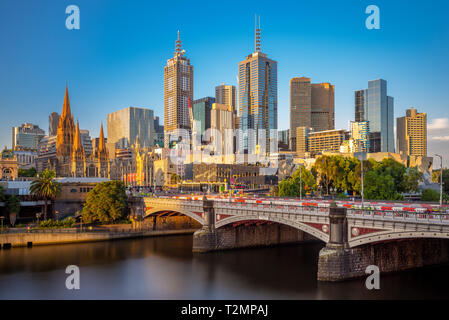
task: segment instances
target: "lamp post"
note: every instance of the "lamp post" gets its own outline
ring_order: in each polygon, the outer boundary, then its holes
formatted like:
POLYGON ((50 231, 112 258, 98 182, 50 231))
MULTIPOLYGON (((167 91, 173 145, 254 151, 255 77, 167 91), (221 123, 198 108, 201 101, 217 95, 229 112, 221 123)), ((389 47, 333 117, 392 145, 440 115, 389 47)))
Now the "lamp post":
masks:
MULTIPOLYGON (((361 192, 362 202, 361 204, 362 208, 363 211, 364 207, 364 170, 363 163, 366 157, 366 153, 365 150, 361 149, 364 151, 360 152, 356 152, 355 156, 360 159, 361 165, 361 192)), ((361 143, 361 141, 357 141, 360 143, 361 143)))
POLYGON ((1 224, 1 233, 3 233, 3 221, 5 217, 4 216, 0 216, 1 224))
POLYGON ((440 171, 440 207, 442 207, 442 203, 443 183, 443 179, 442 181, 443 175, 443 159, 441 155, 435 154, 435 156, 439 157, 441 162, 440 171))
POLYGON ((302 202, 302 167, 301 163, 299 167, 300 171, 300 199, 302 202))

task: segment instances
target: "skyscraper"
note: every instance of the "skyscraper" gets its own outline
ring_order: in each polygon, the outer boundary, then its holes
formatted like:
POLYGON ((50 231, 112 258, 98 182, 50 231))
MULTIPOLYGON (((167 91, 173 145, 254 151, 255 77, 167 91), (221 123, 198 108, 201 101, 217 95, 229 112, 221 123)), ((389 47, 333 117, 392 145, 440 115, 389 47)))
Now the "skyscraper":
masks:
POLYGON ((169 147, 170 133, 174 133, 175 129, 185 129, 190 130, 189 109, 189 99, 193 102, 193 67, 190 63, 190 60, 184 56, 186 50, 182 50, 182 43, 178 32, 178 38, 176 42, 174 57, 168 60, 167 59, 167 64, 164 68, 164 128, 165 132, 164 137, 164 146, 168 148, 169 147))
POLYGON ((205 97, 200 99, 193 101, 193 116, 194 120, 198 121, 199 125, 199 134, 204 135, 206 130, 211 127, 211 111, 213 103, 215 103, 215 98, 211 97, 205 97))
POLYGON ((49 130, 48 135, 51 136, 56 136, 57 134, 57 129, 60 115, 56 112, 52 112, 49 116, 49 130))
POLYGON ((370 135, 370 152, 395 152, 394 139, 394 126, 393 122, 394 106, 394 98, 387 95, 387 81, 381 79, 368 81, 368 89, 355 91, 355 122, 369 121, 370 135))
POLYGON ((402 152, 407 155, 412 156, 427 156, 427 118, 426 113, 418 113, 417 110, 413 108, 406 110, 406 116, 397 118, 397 148, 398 152, 402 152))
POLYGON ((129 107, 118 111, 107 114, 107 128, 108 144, 115 144, 115 148, 120 149, 128 148, 135 144, 138 136, 140 141, 140 145, 144 147, 154 146, 154 117, 153 110, 135 107, 129 107))
POLYGON ((270 150, 270 144, 277 150, 277 62, 268 58, 267 55, 261 52, 260 43, 260 20, 259 25, 255 30, 255 52, 247 56, 246 59, 239 63, 239 128, 242 132, 239 135, 239 144, 238 153, 258 154, 265 155, 276 150, 270 150))
POLYGON ((235 86, 222 84, 223 85, 217 86, 216 85, 215 92, 215 101, 217 104, 221 104, 231 106, 234 117, 234 121, 238 120, 237 119, 237 102, 236 91, 237 91, 235 86))
POLYGON ((213 103, 211 111, 211 141, 215 148, 213 149, 222 157, 220 162, 227 163, 233 163, 234 155, 234 137, 233 133, 234 125, 234 117, 233 110, 232 106, 223 104, 213 103))
MULTIPOLYGON (((309 77, 295 77, 290 80, 290 132, 296 132, 296 127, 304 127, 311 128, 316 132, 330 130, 334 130, 334 86, 329 83, 312 84, 309 77)), ((292 151, 296 151, 296 134, 290 135, 290 146, 292 151)))
POLYGON ((39 128, 40 127, 31 123, 25 123, 18 127, 12 127, 12 150, 19 149, 30 149, 37 150, 39 142, 45 135, 45 131, 39 128))

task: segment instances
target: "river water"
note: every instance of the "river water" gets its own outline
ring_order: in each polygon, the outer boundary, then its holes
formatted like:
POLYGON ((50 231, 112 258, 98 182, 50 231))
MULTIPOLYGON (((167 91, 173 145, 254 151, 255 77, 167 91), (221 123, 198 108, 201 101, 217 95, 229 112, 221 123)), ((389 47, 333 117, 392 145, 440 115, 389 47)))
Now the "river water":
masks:
POLYGON ((47 246, 28 248, 14 248, 10 250, 0 250, 0 299, 410 299, 449 298, 449 266, 439 266, 380 276, 380 290, 366 290, 365 279, 361 279, 339 283, 321 283, 316 281, 318 252, 324 244, 288 245, 268 248, 248 249, 201 254, 192 254, 192 236, 187 235, 90 243, 47 246), (65 286, 66 276, 65 270, 68 265, 77 265, 80 269, 80 290, 68 290, 65 286))

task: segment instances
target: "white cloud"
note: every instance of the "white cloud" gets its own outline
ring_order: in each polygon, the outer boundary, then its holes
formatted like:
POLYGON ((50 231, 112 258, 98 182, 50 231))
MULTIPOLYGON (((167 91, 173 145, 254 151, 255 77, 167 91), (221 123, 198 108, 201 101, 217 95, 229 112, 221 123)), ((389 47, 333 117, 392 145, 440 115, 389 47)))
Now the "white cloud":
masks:
POLYGON ((449 129, 449 119, 447 118, 436 118, 435 120, 434 118, 428 126, 428 130, 436 130, 449 129))
POLYGON ((432 140, 435 141, 449 141, 449 136, 434 136, 429 138, 432 140))

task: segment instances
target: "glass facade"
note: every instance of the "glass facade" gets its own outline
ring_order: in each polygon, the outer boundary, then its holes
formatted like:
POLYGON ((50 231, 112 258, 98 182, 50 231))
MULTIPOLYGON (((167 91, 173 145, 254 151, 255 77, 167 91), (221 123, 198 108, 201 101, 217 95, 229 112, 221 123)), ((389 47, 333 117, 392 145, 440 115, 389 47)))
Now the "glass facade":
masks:
POLYGON ((264 53, 256 52, 249 56, 239 64, 239 129, 241 129, 241 134, 239 137, 239 153, 255 153, 258 146, 265 149, 266 154, 270 152, 270 141, 277 138, 277 132, 275 138, 270 136, 270 132, 277 129, 277 62, 268 58, 264 53))
POLYGON ((195 100, 193 103, 193 119, 199 122, 199 126, 200 134, 204 135, 206 130, 211 127, 211 114, 212 104, 215 103, 215 98, 211 97, 206 97, 201 99, 195 100))
POLYGON ((356 91, 355 94, 355 122, 369 121, 370 135, 370 152, 395 152, 394 141, 394 126, 393 122, 394 106, 394 99, 387 95, 387 81, 381 79, 368 81, 368 89, 356 91))

